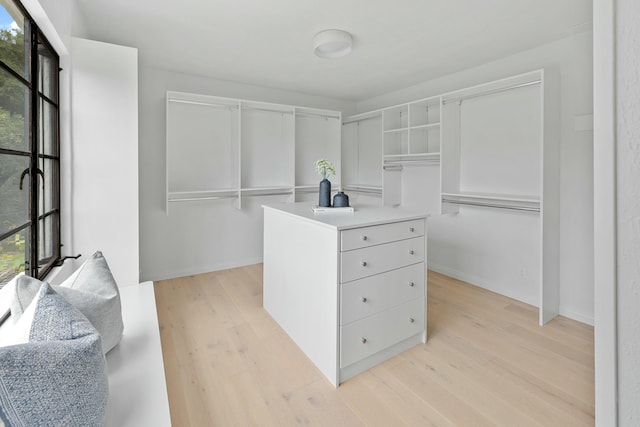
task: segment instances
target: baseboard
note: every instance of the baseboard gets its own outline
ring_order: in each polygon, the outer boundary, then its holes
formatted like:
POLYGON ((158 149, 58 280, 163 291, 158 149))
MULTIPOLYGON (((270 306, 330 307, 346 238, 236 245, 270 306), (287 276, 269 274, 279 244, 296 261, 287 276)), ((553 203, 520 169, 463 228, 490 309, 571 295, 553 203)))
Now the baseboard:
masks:
MULTIPOLYGON (((508 297, 531 305, 535 307, 539 306, 537 301, 533 300, 528 300, 515 295, 508 290, 496 287, 484 280, 469 274, 437 264, 429 263, 428 268, 433 271, 468 283, 508 297)), ((559 314, 570 319, 593 326, 594 322, 593 316, 590 316, 560 307, 559 310, 559 314)))
POLYGON ((565 309, 567 308, 559 307, 559 314, 570 319, 592 326, 594 326, 594 317, 575 312, 576 311, 565 309))
POLYGON ((245 259, 235 260, 232 262, 217 263, 201 266, 194 266, 182 269, 174 269, 163 271, 157 271, 152 273, 146 274, 141 273, 140 281, 156 281, 170 279, 206 273, 250 265, 261 263, 263 262, 262 257, 254 257, 245 259))
POLYGON ((533 298, 524 298, 514 293, 507 289, 497 287, 493 284, 473 275, 443 266, 436 264, 428 263, 428 268, 436 272, 471 284, 522 302, 538 307, 539 305, 537 300, 533 298))

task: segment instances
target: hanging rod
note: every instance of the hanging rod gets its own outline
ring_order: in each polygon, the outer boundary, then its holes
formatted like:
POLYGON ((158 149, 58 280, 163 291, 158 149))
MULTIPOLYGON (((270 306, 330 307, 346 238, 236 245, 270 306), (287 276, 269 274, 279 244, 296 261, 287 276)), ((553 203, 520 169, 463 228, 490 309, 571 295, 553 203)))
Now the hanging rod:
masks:
POLYGON ((208 106, 219 108, 226 108, 231 109, 238 108, 237 105, 221 104, 210 103, 197 101, 181 100, 180 99, 168 98, 169 102, 197 105, 208 106))
POLYGON ((381 115, 377 115, 375 116, 367 117, 365 118, 348 121, 342 123, 343 126, 349 124, 354 123, 358 123, 369 120, 377 119, 381 118, 381 115))
POLYGON ((461 102, 465 100, 489 95, 501 92, 515 89, 525 87, 532 85, 541 83, 543 80, 536 80, 534 81, 528 82, 491 90, 475 94, 459 97, 460 98, 443 99, 442 103, 445 104, 453 102, 461 102))
POLYGON ((298 116, 308 117, 315 118, 319 118, 330 119, 328 118, 335 119, 340 119, 340 117, 338 116, 321 114, 307 113, 296 112, 295 115, 298 116))
POLYGON ((389 165, 398 164, 419 164, 423 163, 434 164, 439 164, 440 162, 439 158, 435 159, 424 158, 422 159, 407 159, 389 160, 385 160, 385 164, 389 165))
POLYGON ((341 188, 345 191, 351 191, 361 193, 372 194, 377 195, 381 195, 382 191, 382 189, 362 187, 358 186, 352 186, 346 185, 341 188))
POLYGON ((249 197, 268 196, 287 195, 291 195, 293 191, 292 190, 288 191, 284 191, 262 192, 256 192, 252 194, 246 192, 252 192, 255 190, 244 190, 242 191, 247 194, 242 194, 242 197, 249 197))
POLYGON ((390 165, 383 165, 383 170, 390 171, 402 171, 403 169, 403 165, 399 164, 392 164, 394 165, 388 164, 390 165))
POLYGON ((242 105, 241 110, 252 111, 260 111, 272 113, 289 114, 294 114, 294 112, 292 111, 277 110, 273 109, 254 107, 249 107, 243 106, 242 105))
POLYGON ((218 196, 200 197, 185 198, 175 199, 170 199, 169 202, 186 202, 195 201, 210 200, 214 200, 226 198, 234 198, 239 196, 236 194, 234 195, 222 195, 218 196))
POLYGON ((461 205, 465 205, 483 207, 499 208, 506 209, 523 211, 536 212, 540 212, 540 208, 520 206, 495 204, 482 202, 461 201, 443 198, 441 202, 461 205))

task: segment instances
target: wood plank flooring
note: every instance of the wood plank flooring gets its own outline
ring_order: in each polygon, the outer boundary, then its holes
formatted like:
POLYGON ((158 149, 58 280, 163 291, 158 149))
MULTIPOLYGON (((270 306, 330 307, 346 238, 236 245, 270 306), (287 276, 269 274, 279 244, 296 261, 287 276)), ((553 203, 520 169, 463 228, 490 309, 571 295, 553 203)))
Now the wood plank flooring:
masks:
POLYGON ((428 272, 428 341, 334 388, 262 308, 262 264, 154 283, 172 421, 174 426, 487 426, 588 426, 594 424, 594 376, 593 327, 559 316, 543 328, 538 326, 536 308, 437 273, 428 272))

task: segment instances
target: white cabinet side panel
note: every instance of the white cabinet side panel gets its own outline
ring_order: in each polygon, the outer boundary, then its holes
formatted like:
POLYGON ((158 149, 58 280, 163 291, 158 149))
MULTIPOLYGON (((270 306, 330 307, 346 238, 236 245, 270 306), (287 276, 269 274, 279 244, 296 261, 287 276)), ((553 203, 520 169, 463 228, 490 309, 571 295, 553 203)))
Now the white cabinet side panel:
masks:
POLYGON ((337 231, 318 226, 305 221, 265 209, 264 218, 264 254, 263 303, 264 307, 320 370, 333 384, 337 386, 338 304, 338 246, 337 231))

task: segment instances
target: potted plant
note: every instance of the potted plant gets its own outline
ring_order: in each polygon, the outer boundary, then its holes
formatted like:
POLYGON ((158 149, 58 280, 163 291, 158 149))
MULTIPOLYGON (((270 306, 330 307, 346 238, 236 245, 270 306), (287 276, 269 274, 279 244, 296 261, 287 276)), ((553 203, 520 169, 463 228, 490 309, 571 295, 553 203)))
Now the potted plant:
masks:
POLYGON ((316 170, 321 177, 322 175, 322 180, 320 181, 319 192, 319 207, 331 207, 331 182, 327 179, 330 175, 334 174, 335 176, 336 172, 331 162, 325 159, 320 159, 315 162, 315 166, 316 170))

